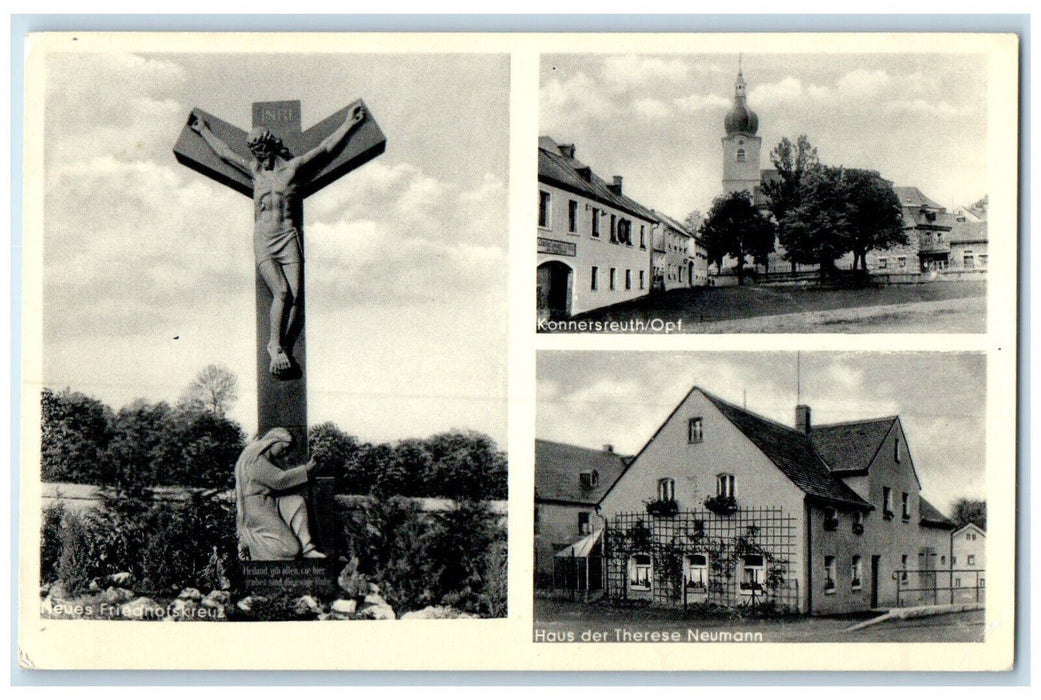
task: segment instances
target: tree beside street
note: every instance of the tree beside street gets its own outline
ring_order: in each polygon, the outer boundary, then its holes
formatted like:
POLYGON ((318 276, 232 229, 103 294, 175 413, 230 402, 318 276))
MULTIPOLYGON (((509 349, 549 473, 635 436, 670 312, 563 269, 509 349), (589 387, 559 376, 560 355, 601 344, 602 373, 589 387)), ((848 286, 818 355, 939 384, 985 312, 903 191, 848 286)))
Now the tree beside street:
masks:
POLYGON ((715 198, 712 207, 699 232, 707 251, 709 264, 714 263, 720 268, 724 257, 729 255, 736 260, 739 285, 743 283, 743 268, 750 257, 755 264, 768 264, 768 254, 773 251, 776 232, 773 223, 758 210, 747 191, 737 191, 715 198))

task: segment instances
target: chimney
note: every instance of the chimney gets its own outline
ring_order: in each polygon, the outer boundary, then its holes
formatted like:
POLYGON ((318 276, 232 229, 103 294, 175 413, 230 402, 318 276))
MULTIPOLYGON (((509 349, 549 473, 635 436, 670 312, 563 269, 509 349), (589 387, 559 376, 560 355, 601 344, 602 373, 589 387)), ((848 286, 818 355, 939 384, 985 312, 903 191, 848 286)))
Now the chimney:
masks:
POLYGON ((614 453, 614 448, 613 444, 604 444, 603 447, 603 451, 610 453, 614 453))
POLYGON ((575 144, 559 144, 558 148, 561 154, 566 157, 572 159, 575 157, 575 144))
POLYGON ((806 405, 798 405, 796 408, 796 430, 807 435, 811 432, 811 424, 810 407, 806 405))
POLYGON ((622 194, 623 177, 616 174, 613 178, 613 184, 608 185, 608 189, 614 193, 618 195, 622 194))

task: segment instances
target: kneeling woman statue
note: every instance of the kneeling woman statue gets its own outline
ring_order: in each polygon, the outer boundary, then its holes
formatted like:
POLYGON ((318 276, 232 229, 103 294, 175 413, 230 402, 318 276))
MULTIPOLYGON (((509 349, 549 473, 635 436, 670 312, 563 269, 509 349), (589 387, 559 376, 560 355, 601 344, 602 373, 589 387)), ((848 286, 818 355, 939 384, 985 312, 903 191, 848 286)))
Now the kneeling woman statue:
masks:
POLYGON ((240 557, 257 561, 288 560, 301 556, 308 558, 325 558, 312 542, 309 530, 306 502, 300 492, 300 487, 306 484, 316 465, 313 458, 305 465, 284 470, 275 465, 270 458, 276 458, 288 448, 292 441, 292 435, 284 428, 274 428, 244 449, 235 465, 238 549, 240 557))

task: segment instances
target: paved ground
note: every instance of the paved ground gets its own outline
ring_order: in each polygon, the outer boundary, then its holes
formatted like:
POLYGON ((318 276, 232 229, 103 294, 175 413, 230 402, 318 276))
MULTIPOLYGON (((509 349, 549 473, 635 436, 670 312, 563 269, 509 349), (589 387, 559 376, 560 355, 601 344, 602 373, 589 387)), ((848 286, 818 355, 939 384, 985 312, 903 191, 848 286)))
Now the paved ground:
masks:
POLYGON ((681 331, 690 333, 775 332, 985 332, 985 281, 941 281, 924 284, 883 286, 858 289, 821 289, 810 286, 776 286, 710 287, 676 290, 580 315, 577 320, 627 323, 637 320, 659 319, 665 322, 682 322, 681 331))
POLYGON ((818 617, 783 620, 699 619, 692 617, 682 620, 682 611, 647 608, 623 609, 600 603, 588 604, 536 599, 534 607, 535 630, 560 635, 570 632, 577 637, 587 630, 605 633, 605 641, 615 641, 621 630, 632 632, 678 631, 686 641, 689 629, 701 632, 762 633, 762 642, 984 642, 985 611, 948 614, 910 620, 894 620, 853 632, 845 629, 871 616, 818 617))

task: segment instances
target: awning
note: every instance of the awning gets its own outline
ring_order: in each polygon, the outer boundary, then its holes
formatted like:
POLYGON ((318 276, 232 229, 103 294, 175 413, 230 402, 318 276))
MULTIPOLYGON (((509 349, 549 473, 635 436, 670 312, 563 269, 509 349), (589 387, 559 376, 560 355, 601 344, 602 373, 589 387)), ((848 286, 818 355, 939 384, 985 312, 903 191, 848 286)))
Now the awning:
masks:
POLYGON ((595 545, 600 540, 603 530, 598 530, 584 537, 572 544, 556 553, 554 557, 567 558, 584 558, 589 556, 595 545))

